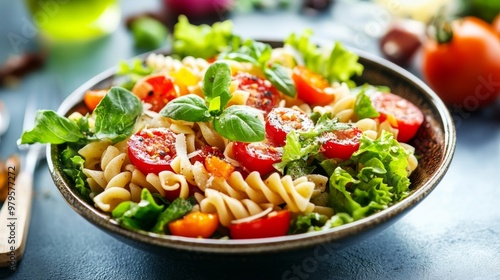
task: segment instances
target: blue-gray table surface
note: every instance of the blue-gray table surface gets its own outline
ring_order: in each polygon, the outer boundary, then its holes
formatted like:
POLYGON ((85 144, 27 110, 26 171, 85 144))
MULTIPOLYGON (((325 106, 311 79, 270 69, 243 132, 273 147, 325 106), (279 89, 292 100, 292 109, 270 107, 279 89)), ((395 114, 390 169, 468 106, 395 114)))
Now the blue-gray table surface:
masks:
MULTIPOLYGON (((499 105, 485 110, 476 111, 452 112, 457 128, 457 146, 455 156, 447 174, 432 194, 408 214, 384 231, 312 264, 302 264, 302 260, 278 273, 274 272, 273 277, 280 279, 283 274, 293 279, 500 279, 500 120, 499 105)), ((159 256, 135 249, 111 237, 82 218, 67 205, 51 180, 46 163, 42 163, 36 171, 34 200, 25 255, 14 272, 6 268, 0 269, 0 278, 28 279, 202 279, 211 277, 238 279, 240 275, 223 274, 224 264, 201 273, 186 265, 173 264, 159 256)), ((17 151, 16 141, 20 136, 23 116, 27 98, 31 92, 48 93, 59 90, 64 97, 93 76, 125 59, 138 55, 141 51, 134 49, 131 37, 122 23, 115 33, 83 49, 76 49, 70 54, 54 54, 50 56, 44 68, 29 75, 16 87, 0 88, 0 99, 6 103, 11 113, 12 122, 8 132, 1 138, 0 157, 4 158, 17 151), (57 81, 57 89, 48 81, 57 81)), ((384 27, 388 20, 364 1, 355 5, 336 4, 326 14, 312 17, 293 12, 237 14, 232 16, 235 32, 247 37, 270 39, 283 39, 288 33, 309 27, 313 29, 318 40, 339 40, 348 45, 378 54, 375 38, 365 31, 377 24, 384 27)), ((30 28, 31 17, 27 14, 21 1, 0 0, 0 63, 9 57, 37 45, 37 38, 30 28), (12 42, 12 34, 18 35, 24 40, 12 42)), ((121 4, 124 17, 140 11, 155 10, 161 1, 152 0, 142 1, 122 0, 121 4)), ((264 270, 262 279, 267 278, 264 270)))

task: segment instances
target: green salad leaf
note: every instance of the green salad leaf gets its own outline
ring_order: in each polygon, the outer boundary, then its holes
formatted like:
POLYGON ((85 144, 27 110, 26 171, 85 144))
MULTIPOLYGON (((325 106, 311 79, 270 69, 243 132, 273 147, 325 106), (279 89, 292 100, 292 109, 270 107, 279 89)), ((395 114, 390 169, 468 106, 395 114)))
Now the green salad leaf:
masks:
POLYGON ((410 183, 407 168, 408 164, 407 157, 407 152, 394 138, 392 134, 384 131, 379 139, 373 140, 367 137, 362 136, 359 150, 355 152, 348 163, 354 168, 344 168, 340 166, 336 167, 330 177, 330 206, 338 213, 340 212, 350 214, 354 220, 358 220, 375 212, 386 208, 393 203, 400 200, 408 195, 410 183))
POLYGON ((124 227, 137 230, 148 230, 156 224, 158 217, 165 207, 162 205, 158 205, 147 188, 143 188, 141 194, 141 201, 137 203, 130 201, 126 201, 119 204, 112 212, 112 217, 124 227))
POLYGON ((157 233, 165 233, 169 230, 165 226, 170 222, 181 218, 192 210, 193 204, 189 200, 181 198, 177 198, 159 215, 157 219, 155 224, 151 230, 152 232, 157 233))
POLYGON ((204 24, 198 26, 191 24, 186 16, 182 15, 178 17, 178 21, 174 27, 173 36, 173 54, 183 58, 187 56, 199 57, 206 59, 212 58, 229 48, 238 48, 241 41, 240 37, 233 34, 233 26, 232 22, 228 20, 215 23, 211 26, 204 24))
POLYGON ((346 49, 341 43, 337 42, 335 44, 330 51, 324 51, 325 47, 321 48, 311 41, 312 30, 307 30, 299 36, 294 33, 285 39, 285 44, 292 47, 298 51, 306 67, 311 70, 323 76, 330 82, 345 82, 351 87, 355 86, 354 82, 350 80, 353 75, 360 75, 363 71, 363 65, 358 62, 358 55, 346 49))
POLYGON ((326 216, 313 212, 310 213, 302 214, 293 219, 290 225, 288 234, 296 234, 303 233, 320 230, 328 221, 330 219, 326 216))
POLYGON ((75 182, 75 187, 77 190, 87 202, 92 203, 90 196, 91 191, 86 182, 86 176, 83 171, 85 159, 77 153, 77 148, 71 147, 71 145, 67 145, 67 146, 62 152, 60 157, 62 164, 64 173, 75 182))
POLYGON ((145 66, 142 60, 137 58, 129 62, 127 61, 119 61, 116 75, 120 78, 125 79, 125 81, 121 82, 120 86, 128 90, 132 90, 134 86, 139 80, 153 72, 152 68, 145 66))

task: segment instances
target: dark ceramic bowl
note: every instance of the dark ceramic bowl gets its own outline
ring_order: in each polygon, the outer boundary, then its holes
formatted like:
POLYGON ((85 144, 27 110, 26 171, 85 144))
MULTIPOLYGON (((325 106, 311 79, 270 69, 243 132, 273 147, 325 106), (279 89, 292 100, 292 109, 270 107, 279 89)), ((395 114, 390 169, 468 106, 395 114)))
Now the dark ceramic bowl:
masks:
MULTIPOLYGON (((84 200, 69 181, 63 176, 59 160, 60 150, 57 145, 51 145, 48 150, 48 162, 53 180, 64 198, 75 211, 91 223, 120 240, 137 248, 160 254, 171 259, 177 259, 193 261, 203 260, 204 263, 223 261, 230 267, 232 262, 243 263, 247 262, 272 260, 274 263, 279 260, 288 260, 323 250, 331 252, 352 244, 381 231, 399 219, 429 195, 436 187, 445 174, 451 162, 455 147, 455 131, 451 117, 446 107, 432 90, 420 80, 405 70, 387 61, 356 50, 360 57, 360 61, 365 67, 363 75, 357 79, 358 84, 367 82, 372 84, 389 86, 393 92, 413 102, 424 112, 425 120, 415 139, 411 143, 416 149, 416 154, 420 156, 419 165, 411 176, 413 192, 407 198, 384 210, 363 219, 325 231, 274 238, 245 240, 221 240, 186 238, 174 236, 135 232, 121 227, 106 214, 98 210, 84 200)), ((64 115, 81 105, 84 92, 89 89, 107 88, 116 81, 114 75, 116 69, 111 69, 95 77, 80 87, 65 100, 57 112, 64 115)))

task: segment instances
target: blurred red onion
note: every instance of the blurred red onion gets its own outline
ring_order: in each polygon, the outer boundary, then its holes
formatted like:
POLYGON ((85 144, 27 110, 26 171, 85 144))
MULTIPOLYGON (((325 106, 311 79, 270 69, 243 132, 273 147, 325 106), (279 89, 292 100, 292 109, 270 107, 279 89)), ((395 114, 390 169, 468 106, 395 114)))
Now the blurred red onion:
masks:
POLYGON ((173 16, 177 16, 181 14, 186 15, 190 19, 202 19, 206 17, 212 17, 215 15, 221 15, 230 9, 234 3, 234 0, 163 0, 168 13, 173 16))

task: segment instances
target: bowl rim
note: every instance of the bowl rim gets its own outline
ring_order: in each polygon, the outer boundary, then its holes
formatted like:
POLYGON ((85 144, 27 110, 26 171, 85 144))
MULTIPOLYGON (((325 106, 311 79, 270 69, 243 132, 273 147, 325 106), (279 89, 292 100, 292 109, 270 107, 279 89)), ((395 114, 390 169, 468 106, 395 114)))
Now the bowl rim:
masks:
MULTIPOLYGON (((109 233, 114 233, 133 241, 138 241, 168 249, 216 254, 255 254, 304 249, 329 243, 331 247, 337 244, 340 248, 344 239, 354 236, 374 228, 404 214, 419 203, 435 189, 448 170, 454 155, 456 143, 456 133, 452 118, 448 109, 434 91, 415 75, 403 68, 389 61, 370 53, 357 49, 349 48, 357 54, 361 63, 366 62, 374 63, 395 75, 400 79, 404 79, 425 95, 425 99, 429 101, 440 118, 440 123, 443 127, 443 156, 438 165, 441 166, 421 186, 404 199, 385 209, 359 220, 327 230, 322 231, 268 238, 236 240, 206 239, 191 238, 168 235, 161 235, 144 231, 134 231, 122 227, 108 215, 101 212, 88 203, 73 189, 64 180, 60 171, 56 167, 53 160, 57 155, 57 145, 47 145, 47 161, 51 175, 56 186, 70 207, 92 224, 109 233)), ((101 82, 111 78, 116 74, 117 66, 114 66, 93 77, 73 91, 61 104, 56 113, 65 114, 76 104, 82 100, 84 92, 101 82)), ((142 54, 131 59, 144 59, 149 53, 158 53, 169 54, 169 49, 164 50, 157 50, 142 54)), ((283 44, 278 41, 258 40, 274 44, 283 44)))

